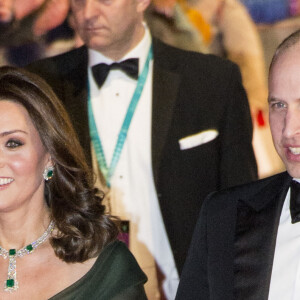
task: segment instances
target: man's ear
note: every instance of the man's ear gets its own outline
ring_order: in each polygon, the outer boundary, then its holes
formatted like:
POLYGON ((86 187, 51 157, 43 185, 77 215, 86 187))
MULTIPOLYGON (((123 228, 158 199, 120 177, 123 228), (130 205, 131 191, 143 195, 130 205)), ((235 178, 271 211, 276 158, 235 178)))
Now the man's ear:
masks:
POLYGON ((143 13, 147 8, 150 5, 151 1, 152 0, 136 0, 137 2, 137 12, 139 12, 143 13))

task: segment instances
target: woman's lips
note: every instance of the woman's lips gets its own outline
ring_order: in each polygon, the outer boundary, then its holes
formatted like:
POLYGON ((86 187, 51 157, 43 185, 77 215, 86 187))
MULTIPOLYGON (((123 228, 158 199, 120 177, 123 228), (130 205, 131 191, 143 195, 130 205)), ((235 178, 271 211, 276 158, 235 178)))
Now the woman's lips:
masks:
POLYGON ((5 186, 9 184, 15 180, 11 178, 1 177, 0 178, 0 188, 5 186))

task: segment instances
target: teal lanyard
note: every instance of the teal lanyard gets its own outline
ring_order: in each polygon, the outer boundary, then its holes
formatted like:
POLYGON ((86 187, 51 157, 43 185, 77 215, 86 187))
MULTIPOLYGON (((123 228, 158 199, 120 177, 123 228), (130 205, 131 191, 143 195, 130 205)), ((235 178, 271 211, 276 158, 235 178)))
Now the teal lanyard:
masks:
POLYGON ((112 159, 109 168, 107 165, 101 140, 97 130, 97 128, 93 112, 89 87, 88 83, 88 111, 90 134, 91 138, 95 151, 98 164, 104 177, 106 181, 107 186, 110 187, 110 181, 121 155, 122 150, 126 139, 129 127, 137 105, 140 98, 148 75, 150 62, 153 56, 152 46, 151 44, 146 61, 141 74, 138 79, 136 88, 133 95, 130 103, 124 120, 118 136, 117 142, 115 146, 112 159))

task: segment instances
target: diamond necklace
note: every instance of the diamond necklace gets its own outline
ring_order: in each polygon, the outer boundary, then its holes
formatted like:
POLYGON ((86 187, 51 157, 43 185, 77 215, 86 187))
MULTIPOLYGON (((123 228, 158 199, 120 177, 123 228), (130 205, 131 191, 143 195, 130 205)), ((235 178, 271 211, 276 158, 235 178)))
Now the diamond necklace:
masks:
POLYGON ((16 291, 18 288, 18 282, 16 278, 17 273, 16 270, 16 258, 25 256, 25 255, 33 253, 35 249, 45 241, 49 236, 53 230, 54 228, 54 223, 55 222, 51 221, 47 229, 43 234, 43 235, 36 240, 30 244, 18 250, 14 249, 11 249, 7 250, 3 248, 0 245, 0 256, 2 256, 5 260, 8 256, 9 258, 9 263, 8 270, 7 279, 5 282, 4 290, 10 292, 16 291))

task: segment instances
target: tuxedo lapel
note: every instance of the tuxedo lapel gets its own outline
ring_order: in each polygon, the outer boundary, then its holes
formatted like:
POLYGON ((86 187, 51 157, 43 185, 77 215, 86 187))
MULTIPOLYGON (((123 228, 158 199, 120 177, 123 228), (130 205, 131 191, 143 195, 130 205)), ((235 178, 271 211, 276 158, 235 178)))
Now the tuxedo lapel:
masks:
POLYGON ((180 80, 180 76, 176 71, 176 66, 168 66, 167 61, 161 61, 159 51, 159 46, 154 40, 154 61, 153 78, 152 123, 152 164, 155 183, 158 184, 158 172, 164 146, 167 140, 167 136, 171 125, 180 80))
POLYGON ((282 208, 291 178, 285 173, 279 175, 252 198, 242 200, 238 203, 237 214, 234 262, 234 282, 235 299, 245 300, 250 299, 256 299, 267 300, 268 296, 272 269, 278 227, 282 208))
POLYGON ((90 137, 89 132, 87 102, 88 93, 88 89, 87 85, 88 81, 87 68, 88 60, 87 47, 81 47, 75 52, 71 62, 74 66, 68 73, 64 78, 64 103, 71 118, 80 141, 83 148, 85 152, 88 162, 91 162, 90 137))

